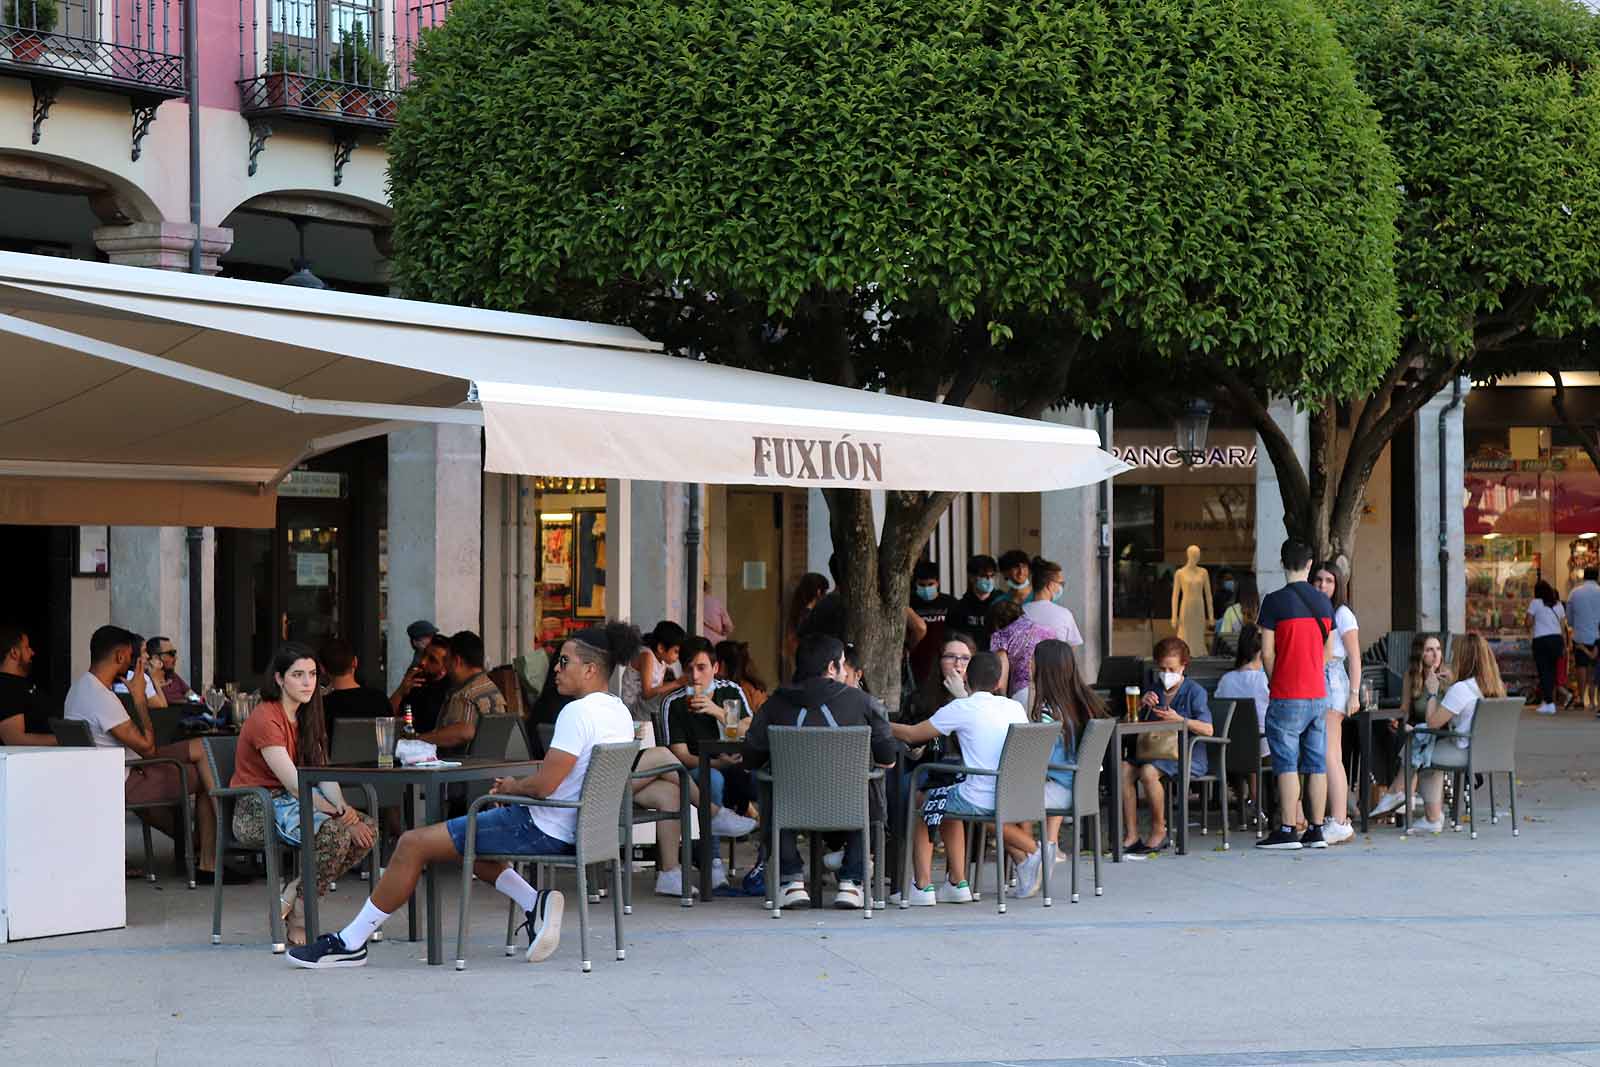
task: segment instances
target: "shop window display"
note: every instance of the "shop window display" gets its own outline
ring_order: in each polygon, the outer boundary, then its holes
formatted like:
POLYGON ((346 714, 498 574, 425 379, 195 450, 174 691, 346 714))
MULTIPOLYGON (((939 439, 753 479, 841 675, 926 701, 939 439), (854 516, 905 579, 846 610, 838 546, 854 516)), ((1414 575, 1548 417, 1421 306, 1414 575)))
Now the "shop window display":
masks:
POLYGON ((605 484, 604 480, 538 478, 535 483, 538 538, 535 581, 535 613, 540 641, 555 646, 568 635, 605 616, 607 561, 607 516, 605 508, 605 484))

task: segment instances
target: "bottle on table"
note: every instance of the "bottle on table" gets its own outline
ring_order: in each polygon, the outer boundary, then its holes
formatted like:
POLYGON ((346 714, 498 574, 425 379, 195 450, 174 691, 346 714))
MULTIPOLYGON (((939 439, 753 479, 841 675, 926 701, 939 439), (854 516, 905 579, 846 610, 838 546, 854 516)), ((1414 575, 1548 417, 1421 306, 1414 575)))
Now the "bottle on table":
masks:
POLYGON ((406 703, 403 707, 403 722, 401 730, 401 739, 416 739, 418 735, 415 729, 413 713, 410 703, 406 703))

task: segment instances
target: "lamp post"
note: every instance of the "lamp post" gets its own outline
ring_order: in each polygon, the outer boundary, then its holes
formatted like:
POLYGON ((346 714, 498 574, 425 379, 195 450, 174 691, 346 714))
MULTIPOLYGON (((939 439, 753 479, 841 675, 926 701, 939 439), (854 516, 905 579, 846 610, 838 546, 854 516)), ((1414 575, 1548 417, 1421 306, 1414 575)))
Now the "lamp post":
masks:
POLYGON ((1197 398, 1189 401, 1174 422, 1177 449, 1185 465, 1194 465, 1201 461, 1204 455, 1213 405, 1208 400, 1197 398))

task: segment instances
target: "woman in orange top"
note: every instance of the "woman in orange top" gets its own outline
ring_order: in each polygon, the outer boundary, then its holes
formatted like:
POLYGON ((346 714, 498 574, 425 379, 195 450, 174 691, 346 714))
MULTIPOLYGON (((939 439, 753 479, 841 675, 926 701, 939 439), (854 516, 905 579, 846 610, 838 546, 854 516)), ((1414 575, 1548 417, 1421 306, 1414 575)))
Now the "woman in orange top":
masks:
MULTIPOLYGON (((246 845, 259 845, 265 841, 265 819, 273 819, 280 839, 294 846, 301 844, 297 766, 321 766, 327 764, 327 736, 315 655, 308 647, 290 642, 277 651, 262 690, 263 699, 240 730, 232 787, 262 787, 272 791, 272 811, 266 811, 257 796, 242 797, 235 809, 232 831, 246 845)), ((324 894, 337 877, 360 862, 374 845, 377 826, 371 816, 359 813, 347 806, 337 783, 323 783, 313 792, 317 893, 324 894)), ((281 892, 290 944, 304 944, 303 886, 298 877, 281 892)))

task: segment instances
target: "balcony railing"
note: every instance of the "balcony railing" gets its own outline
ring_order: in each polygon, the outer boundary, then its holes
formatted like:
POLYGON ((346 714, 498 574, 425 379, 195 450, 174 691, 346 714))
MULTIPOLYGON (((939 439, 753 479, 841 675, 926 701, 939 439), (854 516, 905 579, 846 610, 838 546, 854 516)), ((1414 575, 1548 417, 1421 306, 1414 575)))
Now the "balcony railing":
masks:
POLYGON ((184 96, 185 86, 181 0, 0 0, 0 70, 32 79, 58 79, 163 98, 184 96))

